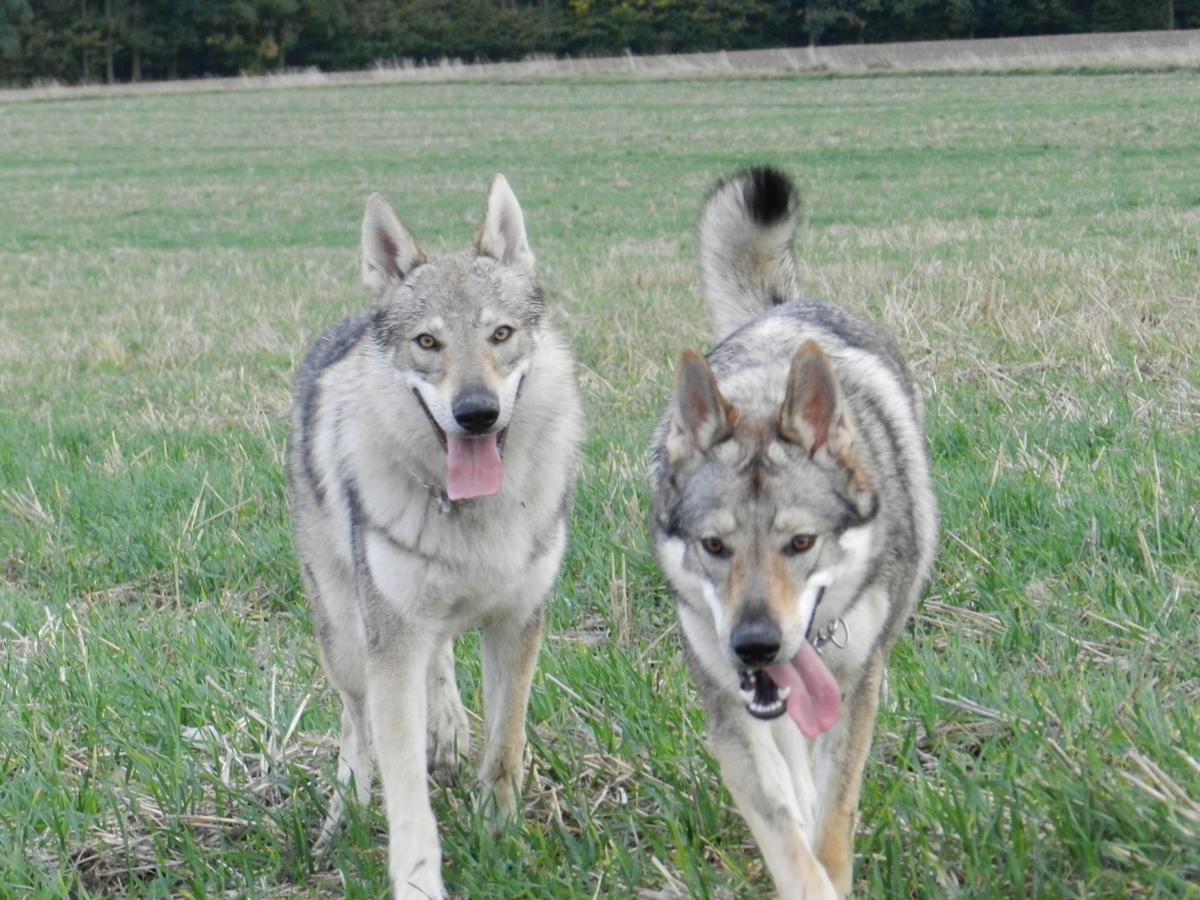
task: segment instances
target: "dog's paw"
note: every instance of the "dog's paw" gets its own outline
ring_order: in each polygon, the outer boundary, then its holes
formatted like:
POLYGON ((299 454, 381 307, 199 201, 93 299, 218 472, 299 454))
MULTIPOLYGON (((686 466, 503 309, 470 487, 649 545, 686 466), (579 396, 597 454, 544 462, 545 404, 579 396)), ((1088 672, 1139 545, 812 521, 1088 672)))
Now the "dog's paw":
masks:
POLYGON ((521 799, 512 775, 490 782, 481 784, 477 807, 487 818, 494 834, 500 832, 511 822, 518 818, 521 799))
POLYGON ((824 900, 841 900, 842 896, 822 870, 817 877, 800 880, 794 883, 795 891, 787 891, 781 885, 779 893, 780 900, 824 900))
POLYGON ((445 786, 455 784, 463 761, 470 753, 470 730, 467 716, 461 702, 444 701, 429 710, 427 741, 427 769, 437 783, 445 786))
POLYGON ((437 852, 405 854, 402 858, 393 858, 390 865, 393 887, 393 893, 395 900, 443 900, 445 893, 440 870, 440 858, 437 852))

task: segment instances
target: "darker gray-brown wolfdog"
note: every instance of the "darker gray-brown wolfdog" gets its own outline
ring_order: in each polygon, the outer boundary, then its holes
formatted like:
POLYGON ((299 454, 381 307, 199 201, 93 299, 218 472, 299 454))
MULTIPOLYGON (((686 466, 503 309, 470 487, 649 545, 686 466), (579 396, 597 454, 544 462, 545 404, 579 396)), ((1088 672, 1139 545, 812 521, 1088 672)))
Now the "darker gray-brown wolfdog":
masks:
POLYGON ((698 230, 703 290, 719 343, 707 356, 685 350, 680 362, 674 401, 656 439, 652 529, 658 560, 677 601, 688 665, 707 710, 710 740, 725 782, 753 833, 782 898, 844 897, 851 885, 854 829, 862 774, 871 739, 885 662, 924 584, 936 547, 936 511, 924 445, 922 400, 894 343, 875 325, 834 305, 801 298, 792 253, 799 201, 790 180, 773 169, 757 167, 720 184, 705 204, 698 230))

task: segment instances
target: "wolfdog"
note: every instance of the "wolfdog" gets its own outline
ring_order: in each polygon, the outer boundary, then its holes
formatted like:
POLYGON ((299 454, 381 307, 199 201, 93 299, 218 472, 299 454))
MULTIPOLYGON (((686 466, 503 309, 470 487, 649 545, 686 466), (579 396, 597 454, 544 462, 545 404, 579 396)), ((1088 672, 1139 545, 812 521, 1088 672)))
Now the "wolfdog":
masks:
POLYGON ((581 420, 572 356, 547 324, 521 209, 505 178, 496 176, 471 250, 429 258, 379 194, 369 197, 362 225, 362 279, 375 299, 371 311, 347 317, 318 338, 300 366, 288 456, 289 492, 297 551, 325 668, 343 703, 338 782, 317 846, 326 846, 343 813, 343 794, 352 775, 360 804, 368 803, 374 755, 383 784, 389 835, 389 871, 396 897, 444 896, 438 835, 426 781, 426 767, 439 779, 449 777, 469 744, 469 725, 456 683, 452 641, 466 629, 480 624, 485 745, 480 771, 484 801, 498 822, 515 813, 522 774, 526 707, 541 637, 542 611, 565 549, 569 495, 577 464, 581 420))
POLYGON ((699 246, 702 288, 719 343, 706 357, 688 349, 682 353, 673 403, 655 438, 652 531, 658 561, 676 599, 689 667, 707 711, 710 741, 725 782, 755 838, 781 898, 832 898, 846 895, 851 885, 854 831, 862 774, 871 739, 885 664, 927 576, 936 542, 936 513, 923 441, 923 402, 895 345, 877 326, 834 305, 801 298, 791 247, 798 217, 798 197, 788 178, 763 166, 743 172, 715 188, 699 219, 699 246))

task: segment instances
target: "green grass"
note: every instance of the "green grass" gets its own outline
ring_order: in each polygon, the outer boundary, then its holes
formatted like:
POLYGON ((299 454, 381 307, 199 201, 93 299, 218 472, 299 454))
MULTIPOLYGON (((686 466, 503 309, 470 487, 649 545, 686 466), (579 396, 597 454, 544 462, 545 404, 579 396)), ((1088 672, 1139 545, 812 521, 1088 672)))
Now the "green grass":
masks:
MULTIPOLYGON (((1200 475, 1200 296, 1200 123, 1193 75, 1160 75, 822 78, 377 86, 53 101, 0 106, 0 885, 0 896, 379 896, 387 894, 384 824, 378 803, 353 813, 327 864, 308 855, 333 776, 338 705, 320 670, 288 535, 281 466, 293 366, 315 332, 364 303, 355 260, 362 205, 369 190, 383 191, 418 237, 437 250, 466 245, 493 171, 504 171, 520 195, 549 302, 579 357, 590 428, 567 561, 552 609, 530 710, 532 764, 522 822, 493 839, 474 810, 472 781, 434 789, 449 889, 459 897, 764 896, 770 881, 703 745, 703 719, 679 656, 673 614, 645 541, 645 448, 683 345, 705 343, 690 231, 703 194, 717 176, 747 162, 773 161, 799 177, 809 217, 798 245, 806 287, 886 322, 903 345, 928 396, 930 441, 944 540, 927 597, 895 653, 866 778, 855 873, 863 897, 1196 897, 1200 870, 1200 475)), ((478 712, 478 664, 470 635, 458 655, 467 705, 478 712)))

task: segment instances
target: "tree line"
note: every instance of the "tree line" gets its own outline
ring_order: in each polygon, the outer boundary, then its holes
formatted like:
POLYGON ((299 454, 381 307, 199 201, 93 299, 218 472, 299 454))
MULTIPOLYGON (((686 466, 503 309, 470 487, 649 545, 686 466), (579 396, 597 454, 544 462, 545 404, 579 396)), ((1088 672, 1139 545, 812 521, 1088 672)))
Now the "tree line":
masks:
POLYGON ((539 54, 571 56, 687 52, 855 42, 878 42, 1200 27, 1200 0, 0 0, 0 83, 24 84, 44 79, 70 83, 133 81, 257 73, 312 66, 328 71, 359 69, 377 62, 454 57, 471 60, 509 60, 539 54))

